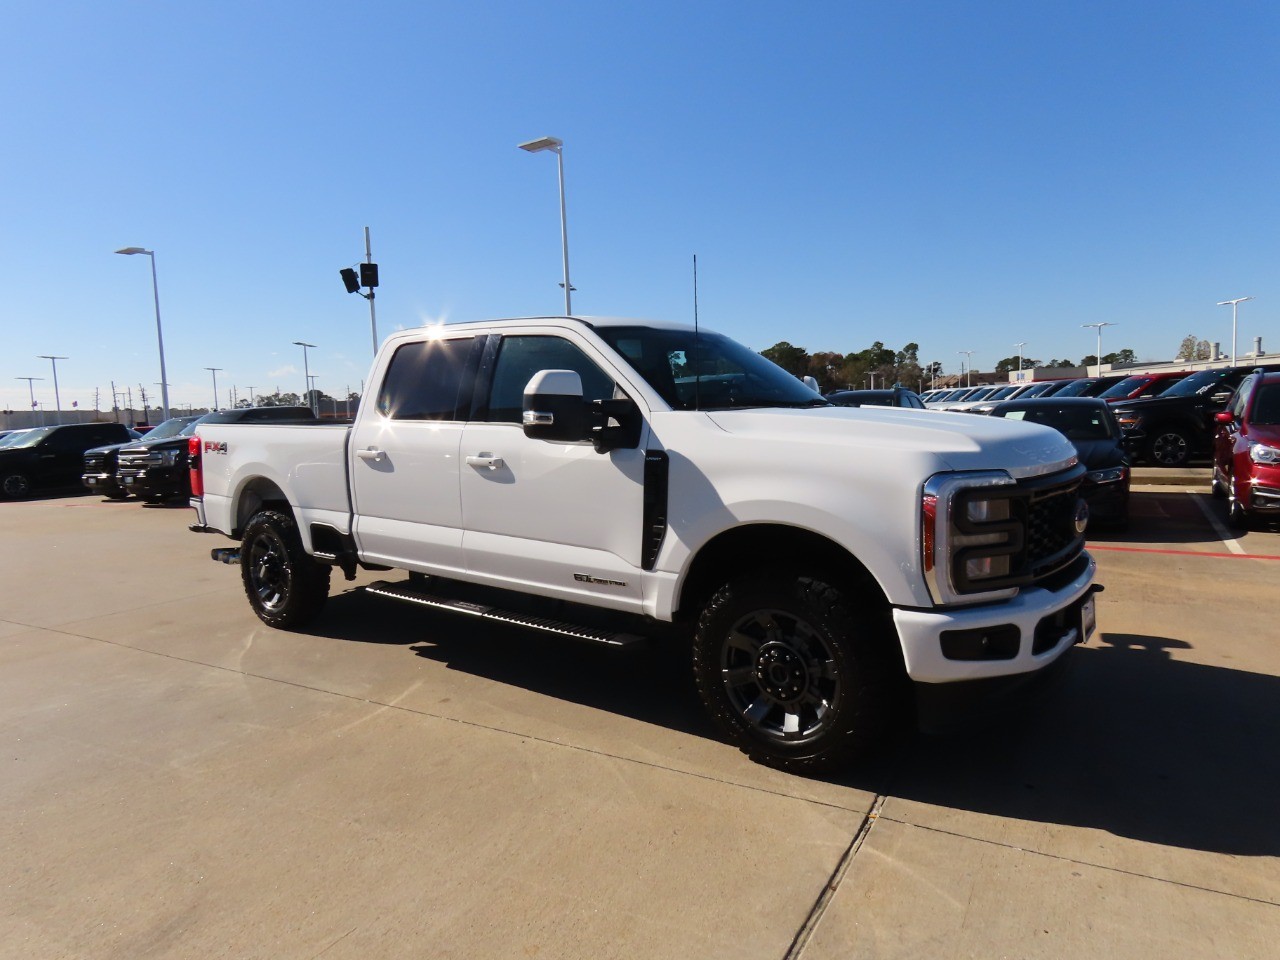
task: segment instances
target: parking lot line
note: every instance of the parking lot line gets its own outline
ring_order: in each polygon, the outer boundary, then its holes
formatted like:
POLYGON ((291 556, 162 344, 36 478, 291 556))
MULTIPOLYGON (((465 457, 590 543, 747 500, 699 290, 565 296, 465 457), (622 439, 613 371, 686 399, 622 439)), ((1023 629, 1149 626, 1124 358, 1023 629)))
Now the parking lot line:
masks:
POLYGON ((1208 520, 1214 531, 1230 551, 1242 555, 1248 555, 1230 534, 1211 510, 1209 505, 1204 501, 1208 498, 1203 494, 1198 493, 1192 495, 1194 500, 1208 520))

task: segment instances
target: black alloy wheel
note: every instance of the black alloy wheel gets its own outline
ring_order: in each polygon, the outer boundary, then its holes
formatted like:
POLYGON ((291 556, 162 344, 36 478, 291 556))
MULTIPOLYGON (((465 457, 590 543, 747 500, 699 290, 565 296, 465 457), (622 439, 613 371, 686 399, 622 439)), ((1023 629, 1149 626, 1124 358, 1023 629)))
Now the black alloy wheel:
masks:
POLYGON ((5 474, 0 482, 0 491, 6 499, 20 499, 30 495, 32 488, 30 481, 24 474, 18 473, 5 474))
POLYGON ((320 611, 328 595, 331 568, 314 560, 304 550, 293 518, 280 512, 266 510, 254 515, 246 526, 241 547, 242 578, 246 595, 254 611, 263 622, 278 628, 292 628, 310 622, 320 611))
POLYGON ((885 617, 877 604, 865 604, 868 615, 856 622, 844 593, 825 582, 793 573, 758 574, 734 580, 717 591, 700 616, 694 642, 694 675, 708 713, 738 747, 761 763, 800 773, 839 769, 880 739, 894 716, 895 695, 901 691, 904 674, 886 653, 885 617))
POLYGON ((1191 445, 1184 431, 1177 428, 1169 427, 1157 429, 1152 435, 1147 447, 1147 459, 1154 464, 1165 467, 1178 467, 1184 465, 1190 457, 1191 445))

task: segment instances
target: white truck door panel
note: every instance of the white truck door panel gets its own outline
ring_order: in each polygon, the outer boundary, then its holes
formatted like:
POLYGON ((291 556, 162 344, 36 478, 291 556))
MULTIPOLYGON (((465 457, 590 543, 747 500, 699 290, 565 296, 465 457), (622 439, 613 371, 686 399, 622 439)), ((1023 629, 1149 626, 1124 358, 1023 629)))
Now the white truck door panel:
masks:
POLYGON ((574 370, 580 374, 585 401, 612 397, 616 389, 617 377, 587 352, 593 348, 572 335, 527 334, 505 335, 496 353, 487 400, 463 432, 460 481, 464 556, 469 579, 622 609, 638 609, 641 601, 644 447, 597 453, 589 442, 568 443, 527 438, 520 425, 523 391, 532 376, 542 370, 574 370))
POLYGON ((462 458, 501 459, 500 467, 463 463, 461 478, 465 562, 471 577, 514 589, 531 590, 623 609, 635 609, 640 604, 644 458, 643 449, 617 450, 598 455, 590 444, 528 440, 518 425, 469 423, 463 434, 462 458))
POLYGON ((448 575, 462 572, 462 517, 459 493, 459 448, 474 386, 474 368, 478 359, 476 338, 469 337, 433 338, 402 344, 391 357, 372 409, 362 409, 352 433, 350 465, 356 540, 362 559, 372 562, 448 575))

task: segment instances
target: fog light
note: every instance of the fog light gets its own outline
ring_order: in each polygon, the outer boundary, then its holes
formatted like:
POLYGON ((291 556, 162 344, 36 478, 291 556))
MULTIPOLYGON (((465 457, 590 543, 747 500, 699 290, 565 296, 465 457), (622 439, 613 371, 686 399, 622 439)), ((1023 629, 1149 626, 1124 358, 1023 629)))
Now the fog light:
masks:
POLYGON ((967 579, 974 580, 1005 576, 1010 573, 1010 560, 1009 555, 972 558, 965 561, 965 571, 967 579))

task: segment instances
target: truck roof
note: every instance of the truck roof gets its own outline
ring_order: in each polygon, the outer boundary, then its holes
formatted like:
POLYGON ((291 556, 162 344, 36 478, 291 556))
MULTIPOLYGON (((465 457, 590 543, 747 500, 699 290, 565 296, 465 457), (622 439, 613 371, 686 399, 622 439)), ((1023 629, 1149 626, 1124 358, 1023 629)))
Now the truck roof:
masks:
MULTIPOLYGON (((492 320, 486 320, 451 322, 437 325, 427 324, 426 327, 438 326, 446 330, 464 330, 475 327, 491 328, 496 326, 523 325, 548 321, 578 323, 589 328, 605 327, 636 326, 660 329, 683 330, 693 331, 693 324, 661 320, 619 317, 546 315, 542 316, 514 317, 492 320)), ((402 334, 412 332, 420 327, 397 331, 402 334)), ((716 332, 700 326, 699 329, 707 333, 716 332)))

